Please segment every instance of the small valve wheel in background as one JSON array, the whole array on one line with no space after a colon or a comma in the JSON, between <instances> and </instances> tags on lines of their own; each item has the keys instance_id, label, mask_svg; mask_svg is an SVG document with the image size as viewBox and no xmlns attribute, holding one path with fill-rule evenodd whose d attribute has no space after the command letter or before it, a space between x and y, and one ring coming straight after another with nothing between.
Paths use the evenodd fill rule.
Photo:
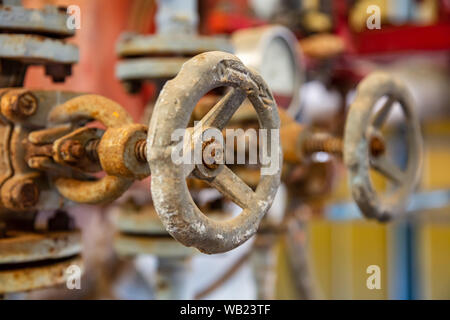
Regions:
<instances>
[{"instance_id":1,"label":"small valve wheel in background","mask_svg":"<svg viewBox=\"0 0 450 320\"><path fill-rule=\"evenodd\" d=\"M413 192L419 178L422 159L422 141L419 122L413 106L413 99L404 84L388 74L377 72L369 76L360 83L358 87L355 101L350 108L346 123L344 142L344 160L349 172L349 181L353 197L364 215L370 218L375 218L381 221L385 221L401 214L406 204L407 198ZM386 121L395 101L400 104L406 120L407 158L407 164L405 170L400 169L386 154L386 148L381 132L381 127ZM377 194L370 178L370 168L374 169L390 180L395 187L382 195ZM384 96L389 97L379 111L374 114L376 103Z\"/></svg>"}]
</instances>

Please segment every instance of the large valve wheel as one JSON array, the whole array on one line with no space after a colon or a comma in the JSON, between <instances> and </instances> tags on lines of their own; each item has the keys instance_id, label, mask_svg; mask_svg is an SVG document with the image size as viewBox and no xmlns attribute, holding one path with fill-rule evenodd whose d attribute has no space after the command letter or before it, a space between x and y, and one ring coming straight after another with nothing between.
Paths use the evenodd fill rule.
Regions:
<instances>
[{"instance_id":1,"label":"large valve wheel","mask_svg":"<svg viewBox=\"0 0 450 320\"><path fill-rule=\"evenodd\" d=\"M419 121L414 111L412 97L403 83L388 74L378 72L369 76L358 86L356 98L350 108L346 124L344 142L344 159L349 171L349 181L353 197L362 212L365 216L383 221L390 219L402 213L407 199L414 189L419 178L422 154L422 142ZM381 132L381 127L386 121L395 102L399 103L406 119L407 159L407 167L403 170L388 157ZM370 168L374 169L392 182L394 189L382 194L377 194L370 178ZM387 97L385 104L375 113L375 105L383 97Z\"/></svg>"},{"instance_id":2,"label":"large valve wheel","mask_svg":"<svg viewBox=\"0 0 450 320\"><path fill-rule=\"evenodd\" d=\"M205 253L218 253L228 251L240 245L254 235L262 218L271 205L280 182L282 155L278 136L271 136L276 139L278 168L269 174L264 174L262 165L259 184L254 191L223 163L216 166L209 166L202 164L192 164L174 163L171 155L175 147L171 135L178 129L186 129L194 142L201 138L205 132L212 128L222 130L247 96L258 114L261 129L267 129L269 136L273 131L269 129L279 129L280 123L276 105L271 92L260 76L247 69L237 57L223 52L208 52L197 56L185 63L176 78L166 83L158 98L149 127L147 157L152 174L151 191L156 210L167 230L175 239L187 246L193 246ZM191 175L201 178L244 209L239 216L225 221L218 221L207 217L200 211L192 199L185 179ZM230 91L192 128L187 128L193 110L200 98L210 91L220 87L230 87ZM193 144L185 143L184 153L191 153ZM267 138L267 150L271 150L271 138Z\"/></svg>"}]
</instances>

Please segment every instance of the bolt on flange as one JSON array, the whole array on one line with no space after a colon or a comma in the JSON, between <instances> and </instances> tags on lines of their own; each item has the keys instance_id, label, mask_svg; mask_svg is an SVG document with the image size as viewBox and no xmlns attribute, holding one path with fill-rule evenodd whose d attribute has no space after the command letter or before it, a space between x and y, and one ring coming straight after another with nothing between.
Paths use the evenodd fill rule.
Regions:
<instances>
[{"instance_id":1,"label":"bolt on flange","mask_svg":"<svg viewBox=\"0 0 450 320\"><path fill-rule=\"evenodd\" d=\"M7 118L11 121L20 121L25 119L33 115L37 112L38 106L38 100L34 94L25 89L18 89L16 90L11 90L2 96L1 103L1 113Z\"/></svg>"},{"instance_id":2,"label":"bolt on flange","mask_svg":"<svg viewBox=\"0 0 450 320\"><path fill-rule=\"evenodd\" d=\"M38 202L40 193L38 185L31 179L27 179L19 181L12 185L9 191L9 201L19 208L24 209L31 208L35 206Z\"/></svg>"}]
</instances>

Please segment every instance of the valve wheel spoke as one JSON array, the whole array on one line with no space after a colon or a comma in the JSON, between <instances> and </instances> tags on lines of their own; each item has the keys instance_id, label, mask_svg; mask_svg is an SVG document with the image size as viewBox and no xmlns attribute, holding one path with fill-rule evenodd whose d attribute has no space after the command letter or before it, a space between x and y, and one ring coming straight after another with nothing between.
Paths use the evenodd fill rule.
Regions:
<instances>
[{"instance_id":1,"label":"valve wheel spoke","mask_svg":"<svg viewBox=\"0 0 450 320\"><path fill-rule=\"evenodd\" d=\"M403 183L406 178L406 174L394 163L386 156L384 155L379 157L374 157L370 159L370 163L373 168L380 173L395 183L399 185Z\"/></svg>"},{"instance_id":2,"label":"valve wheel spoke","mask_svg":"<svg viewBox=\"0 0 450 320\"><path fill-rule=\"evenodd\" d=\"M206 180L209 184L238 205L243 209L248 208L254 203L256 196L253 190L239 177L230 169L225 165L224 165L220 173L215 177L211 179Z\"/></svg>"},{"instance_id":3,"label":"valve wheel spoke","mask_svg":"<svg viewBox=\"0 0 450 320\"><path fill-rule=\"evenodd\" d=\"M199 123L197 123L196 128L205 127L214 127L220 130L222 130L232 117L233 115L243 102L245 100L246 96L245 92L239 88L232 88L224 97L220 99L212 109L205 115Z\"/></svg>"},{"instance_id":4,"label":"valve wheel spoke","mask_svg":"<svg viewBox=\"0 0 450 320\"><path fill-rule=\"evenodd\" d=\"M395 101L395 98L389 96L387 101L385 103L378 111L374 116L373 125L375 128L379 129L383 126L387 119L391 111Z\"/></svg>"},{"instance_id":5,"label":"valve wheel spoke","mask_svg":"<svg viewBox=\"0 0 450 320\"><path fill-rule=\"evenodd\" d=\"M370 162L371 166L378 172L393 182L399 185L405 181L406 176L404 172L384 154L383 155L371 157ZM384 124L387 120L394 104L396 100L394 97L389 96L384 104L376 113L373 118L373 122L371 127L371 131L372 135L379 136L381 137L381 132L379 131Z\"/></svg>"}]
</instances>

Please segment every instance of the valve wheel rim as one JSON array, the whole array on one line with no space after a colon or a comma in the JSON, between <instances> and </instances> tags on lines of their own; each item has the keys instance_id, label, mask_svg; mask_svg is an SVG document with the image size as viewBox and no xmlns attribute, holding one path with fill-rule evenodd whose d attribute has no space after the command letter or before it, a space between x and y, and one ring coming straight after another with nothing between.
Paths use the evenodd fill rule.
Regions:
<instances>
[{"instance_id":1,"label":"valve wheel rim","mask_svg":"<svg viewBox=\"0 0 450 320\"><path fill-rule=\"evenodd\" d=\"M272 175L262 175L256 191L252 190L225 165L215 177L209 181L210 185L231 199L243 208L242 212L234 218L223 221L214 220L204 215L193 201L186 183L186 177L194 168L181 164L175 164L170 157L174 146L170 136L174 130L181 128L186 129L191 115L196 104L202 96L215 88L227 86L233 87L200 122L203 127L214 127L222 129L247 96L257 112L261 128L270 129L279 129L280 122L273 96L261 77L248 70L236 56L222 52L208 52L197 56L185 63L176 78L166 83L158 98L149 127L147 156L152 174L151 191L156 210L167 230L173 237L185 245L195 247L205 253L218 253L228 251L242 244L256 232L260 221L271 205L280 181L280 168ZM232 186L237 186L237 191L230 190ZM281 148L278 157L281 165Z\"/></svg>"},{"instance_id":2,"label":"valve wheel rim","mask_svg":"<svg viewBox=\"0 0 450 320\"><path fill-rule=\"evenodd\" d=\"M376 72L364 79L358 87L356 98L350 108L346 123L344 139L344 160L349 172L349 183L353 198L364 215L369 218L374 218L380 221L386 221L402 214L406 206L407 199L414 190L419 178L422 161L422 140L419 121L415 112L413 99L409 91L402 82L388 74L381 72ZM401 170L385 154L378 156L370 155L369 144L372 137L381 136L380 129L386 121L395 102L399 103L405 117L407 149L408 149L406 170ZM396 185L395 189L382 196L377 194L370 178L370 168L374 169ZM389 97L375 115L373 111L377 102L384 96Z\"/></svg>"}]
</instances>

